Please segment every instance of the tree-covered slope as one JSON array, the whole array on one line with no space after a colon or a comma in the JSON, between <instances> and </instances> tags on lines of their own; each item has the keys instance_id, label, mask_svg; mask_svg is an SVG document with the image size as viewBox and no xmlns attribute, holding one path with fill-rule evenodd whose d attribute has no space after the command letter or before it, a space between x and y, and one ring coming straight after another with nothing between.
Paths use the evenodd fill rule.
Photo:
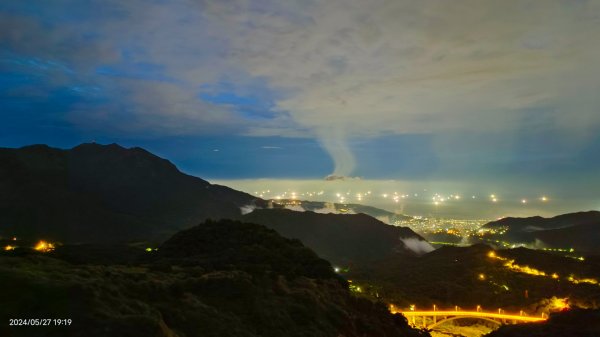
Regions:
<instances>
[{"instance_id":1,"label":"tree-covered slope","mask_svg":"<svg viewBox=\"0 0 600 337\"><path fill-rule=\"evenodd\" d=\"M364 214L322 214L309 211L300 212L284 209L258 209L243 216L244 221L259 223L276 230L282 235L286 237L299 239L321 256L336 263L361 263L380 259L393 255L403 255L414 256L425 251L433 249L423 238L408 228L388 225L374 218ZM406 242L413 243L411 247Z\"/></svg>"},{"instance_id":2,"label":"tree-covered slope","mask_svg":"<svg viewBox=\"0 0 600 337\"><path fill-rule=\"evenodd\" d=\"M50 326L38 327L1 325L1 336L75 336L96 337L113 336L126 337L263 336L349 337L368 336L428 336L410 328L402 316L390 314L384 305L354 296L348 289L346 282L334 273L331 266L296 240L285 239L272 230L261 226L225 220L217 222L208 222L175 235L155 250L138 252L134 261L126 264L97 263L98 250L88 263L80 256L76 263L68 262L78 248L72 246L67 254L59 248L46 256L20 251L5 252L0 258L0 312L1 318L67 318L72 320L71 326Z\"/></svg>"}]
</instances>

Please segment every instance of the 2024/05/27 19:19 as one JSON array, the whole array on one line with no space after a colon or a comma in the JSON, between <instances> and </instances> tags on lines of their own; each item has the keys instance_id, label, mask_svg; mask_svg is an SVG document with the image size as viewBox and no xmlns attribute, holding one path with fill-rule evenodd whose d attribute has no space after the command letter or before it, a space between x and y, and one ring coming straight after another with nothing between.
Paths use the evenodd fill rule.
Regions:
<instances>
[{"instance_id":1,"label":"2024/05/27 19:19","mask_svg":"<svg viewBox=\"0 0 600 337\"><path fill-rule=\"evenodd\" d=\"M68 326L72 324L72 319L65 319L35 318L31 318L27 319L9 319L9 326Z\"/></svg>"}]
</instances>

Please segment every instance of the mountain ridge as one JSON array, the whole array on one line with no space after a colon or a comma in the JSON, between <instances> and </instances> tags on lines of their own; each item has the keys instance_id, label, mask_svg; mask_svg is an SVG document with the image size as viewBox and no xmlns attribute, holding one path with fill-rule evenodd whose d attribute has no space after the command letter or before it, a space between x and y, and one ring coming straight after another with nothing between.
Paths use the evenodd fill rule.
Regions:
<instances>
[{"instance_id":1,"label":"mountain ridge","mask_svg":"<svg viewBox=\"0 0 600 337\"><path fill-rule=\"evenodd\" d=\"M491 229L505 229L504 235L492 234L491 238L515 242L522 242L544 247L566 249L572 249L586 253L596 254L600 253L600 248L597 244L600 239L600 211L586 211L582 212L568 213L549 218L544 218L539 216L524 218L505 218L485 224L482 228Z\"/></svg>"},{"instance_id":2,"label":"mountain ridge","mask_svg":"<svg viewBox=\"0 0 600 337\"><path fill-rule=\"evenodd\" d=\"M374 258L381 258L404 246L399 238L413 238L416 244L425 244L422 238L407 228L390 226L364 214L340 215L282 211L283 207L225 186L211 184L207 181L181 172L174 164L139 147L125 148L117 144L102 145L93 143L86 143L64 150L42 145L35 145L14 149L0 148L0 236L26 238L33 240L44 239L69 243L112 243L138 241L161 241L179 230L193 226L208 219L244 219L276 229L283 235L299 239L319 253L336 261L352 261L358 259L356 247L362 247ZM296 224L295 229L270 220L273 217L280 217L290 224ZM241 214L244 206L256 210L246 217ZM319 235L337 238L331 241L315 240Z\"/></svg>"},{"instance_id":3,"label":"mountain ridge","mask_svg":"<svg viewBox=\"0 0 600 337\"><path fill-rule=\"evenodd\" d=\"M543 217L539 216L525 217L507 217L485 224L482 228L495 228L505 226L515 230L523 230L530 226L539 227L543 229L555 229L577 225L585 224L595 222L600 223L600 211L589 210L591 211L585 211L562 214L552 217Z\"/></svg>"}]
</instances>

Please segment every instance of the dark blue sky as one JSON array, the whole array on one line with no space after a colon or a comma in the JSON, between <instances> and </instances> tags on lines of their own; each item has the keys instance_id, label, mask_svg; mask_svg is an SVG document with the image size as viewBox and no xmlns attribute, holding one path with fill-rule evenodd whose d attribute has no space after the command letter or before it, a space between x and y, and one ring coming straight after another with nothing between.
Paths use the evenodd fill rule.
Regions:
<instances>
[{"instance_id":1,"label":"dark blue sky","mask_svg":"<svg viewBox=\"0 0 600 337\"><path fill-rule=\"evenodd\" d=\"M598 185L600 166L600 71L596 61L600 54L597 38L600 30L597 1L552 1L524 6L519 0L493 3L458 1L451 4L416 1L380 1L368 6L357 0L354 6L306 1L203 1L171 0L151 1L41 0L0 2L0 147L16 147L41 142L66 149L90 141L143 147L175 162L183 171L209 178L321 178L331 173L377 179L468 181L508 185L528 181L543 185L568 186L575 181Z\"/></svg>"}]
</instances>

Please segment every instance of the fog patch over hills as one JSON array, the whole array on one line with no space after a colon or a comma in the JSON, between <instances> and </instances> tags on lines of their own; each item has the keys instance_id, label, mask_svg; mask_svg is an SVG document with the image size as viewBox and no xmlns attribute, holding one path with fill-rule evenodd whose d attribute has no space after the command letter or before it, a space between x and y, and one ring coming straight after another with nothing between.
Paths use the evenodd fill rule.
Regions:
<instances>
[{"instance_id":1,"label":"fog patch over hills","mask_svg":"<svg viewBox=\"0 0 600 337\"><path fill-rule=\"evenodd\" d=\"M379 216L375 218L380 221L389 225L393 225L392 224L389 216Z\"/></svg>"},{"instance_id":2,"label":"fog patch over hills","mask_svg":"<svg viewBox=\"0 0 600 337\"><path fill-rule=\"evenodd\" d=\"M356 214L356 213L352 208L348 208L343 212L342 212L336 208L335 204L331 202L325 202L323 208L318 208L313 210L313 212L323 214Z\"/></svg>"},{"instance_id":3,"label":"fog patch over hills","mask_svg":"<svg viewBox=\"0 0 600 337\"><path fill-rule=\"evenodd\" d=\"M416 238L410 238L402 239L403 238L399 239L404 243L407 248L420 255L428 253L434 250L436 249L432 246L432 245L425 241L420 240Z\"/></svg>"},{"instance_id":4,"label":"fog patch over hills","mask_svg":"<svg viewBox=\"0 0 600 337\"><path fill-rule=\"evenodd\" d=\"M575 196L564 194L566 189L558 185L548 185L543 188L524 182L507 187L494 184L482 184L478 182L452 182L443 180L421 181L374 179L353 179L325 181L321 178L307 179L208 179L213 183L228 186L254 195L266 199L288 198L294 191L298 199L309 201L328 202L340 204L360 204L380 208L391 212L416 216L435 217L459 219L495 219L507 217L522 217L539 216L550 217L565 213L576 212L582 209L597 209L597 203L589 187L581 188L583 192ZM436 193L444 196L459 195L461 199L447 200L436 206L432 200ZM492 202L490 198L491 193L499 197L498 202ZM539 199L542 194L548 197L548 201L544 202ZM255 192L271 190L261 196ZM400 199L393 199L397 192ZM522 203L522 199L527 199L528 203ZM358 194L362 195L359 201Z\"/></svg>"},{"instance_id":5,"label":"fog patch over hills","mask_svg":"<svg viewBox=\"0 0 600 337\"><path fill-rule=\"evenodd\" d=\"M331 175L327 175L324 179L326 181L337 181L356 180L361 180L361 178L360 177L356 177L341 175L329 174Z\"/></svg>"},{"instance_id":6,"label":"fog patch over hills","mask_svg":"<svg viewBox=\"0 0 600 337\"><path fill-rule=\"evenodd\" d=\"M304 212L306 211L302 206L298 205L286 205L285 208L290 210L300 212Z\"/></svg>"},{"instance_id":7,"label":"fog patch over hills","mask_svg":"<svg viewBox=\"0 0 600 337\"><path fill-rule=\"evenodd\" d=\"M244 215L248 214L254 211L257 207L254 205L245 205L240 207L241 214Z\"/></svg>"}]
</instances>

